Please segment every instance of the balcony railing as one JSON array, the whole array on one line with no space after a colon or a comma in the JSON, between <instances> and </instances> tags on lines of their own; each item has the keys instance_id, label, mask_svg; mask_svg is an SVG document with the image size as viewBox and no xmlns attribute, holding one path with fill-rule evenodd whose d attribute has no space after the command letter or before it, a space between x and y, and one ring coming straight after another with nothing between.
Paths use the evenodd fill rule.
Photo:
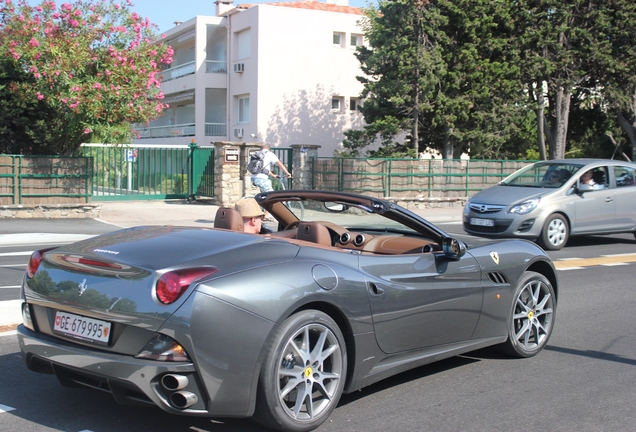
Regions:
<instances>
[{"instance_id":1,"label":"balcony railing","mask_svg":"<svg viewBox=\"0 0 636 432\"><path fill-rule=\"evenodd\" d=\"M134 127L132 132L133 138L141 139L146 138L165 138L170 137L195 136L195 123L189 124L181 124L165 126L145 127Z\"/></svg>"},{"instance_id":2,"label":"balcony railing","mask_svg":"<svg viewBox=\"0 0 636 432\"><path fill-rule=\"evenodd\" d=\"M206 123L205 126L205 136L226 136L226 124L222 123Z\"/></svg>"},{"instance_id":3,"label":"balcony railing","mask_svg":"<svg viewBox=\"0 0 636 432\"><path fill-rule=\"evenodd\" d=\"M166 69L162 72L163 76L163 82L178 78L187 75L194 74L196 70L195 63L194 61L185 63L178 66Z\"/></svg>"},{"instance_id":4,"label":"balcony railing","mask_svg":"<svg viewBox=\"0 0 636 432\"><path fill-rule=\"evenodd\" d=\"M227 62L225 61L220 61L206 60L206 73L227 73Z\"/></svg>"}]
</instances>

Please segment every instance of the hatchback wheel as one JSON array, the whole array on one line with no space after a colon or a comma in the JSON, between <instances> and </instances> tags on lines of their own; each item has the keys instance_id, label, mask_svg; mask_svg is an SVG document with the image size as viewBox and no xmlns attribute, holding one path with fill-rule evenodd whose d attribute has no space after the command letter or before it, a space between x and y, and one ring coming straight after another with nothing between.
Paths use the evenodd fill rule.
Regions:
<instances>
[{"instance_id":1,"label":"hatchback wheel","mask_svg":"<svg viewBox=\"0 0 636 432\"><path fill-rule=\"evenodd\" d=\"M273 339L261 371L258 393L255 419L273 429L284 431L309 431L315 429L327 419L338 403L343 390L347 366L346 346L343 336L337 324L327 315L317 310L307 310L292 316L283 323Z\"/></svg>"},{"instance_id":2,"label":"hatchback wheel","mask_svg":"<svg viewBox=\"0 0 636 432\"><path fill-rule=\"evenodd\" d=\"M558 250L564 247L568 240L569 236L569 225L565 218L559 214L552 214L546 221L543 228L539 242L544 249L549 250Z\"/></svg>"},{"instance_id":3,"label":"hatchback wheel","mask_svg":"<svg viewBox=\"0 0 636 432\"><path fill-rule=\"evenodd\" d=\"M554 290L549 280L539 273L527 271L523 274L518 283L514 293L512 307L508 321L508 339L502 346L505 352L516 357L532 357L542 350L549 339L554 325L556 306L556 298Z\"/></svg>"}]
</instances>

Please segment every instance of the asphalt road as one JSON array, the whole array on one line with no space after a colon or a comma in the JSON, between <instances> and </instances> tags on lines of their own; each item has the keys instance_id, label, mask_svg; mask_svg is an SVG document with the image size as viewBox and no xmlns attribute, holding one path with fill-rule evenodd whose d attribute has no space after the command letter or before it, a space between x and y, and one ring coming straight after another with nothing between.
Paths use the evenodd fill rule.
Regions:
<instances>
[{"instance_id":1,"label":"asphalt road","mask_svg":"<svg viewBox=\"0 0 636 432\"><path fill-rule=\"evenodd\" d=\"M329 420L318 431L384 431L401 430L434 431L510 431L533 430L566 431L631 431L636 423L636 410L633 403L636 392L632 384L636 381L636 337L632 329L636 300L633 294L633 264L600 270L596 268L562 272L560 276L562 287L555 330L547 348L536 357L529 359L509 359L492 350L484 350L453 358L404 373L345 396ZM4 431L218 431L258 431L262 429L246 420L202 419L171 416L153 408L134 408L117 405L109 395L93 390L63 388L53 376L37 374L27 371L22 362L15 336L0 336L0 369L2 373L0 394L0 429Z\"/></svg>"},{"instance_id":2,"label":"asphalt road","mask_svg":"<svg viewBox=\"0 0 636 432\"><path fill-rule=\"evenodd\" d=\"M398 375L343 397L337 409L319 431L380 431L405 430L430 431L504 431L539 430L562 431L636 431L636 411L634 407L636 374L636 336L632 330L636 307L636 296L633 291L636 262L631 261L636 251L634 235L628 234L572 239L564 250L549 253L558 266L561 289L554 332L546 349L532 359L510 359L491 349L456 357ZM258 431L263 430L247 420L190 418L167 415L158 409L118 406L109 395L93 390L63 388L53 376L37 374L27 370L22 361L15 336L9 332L0 337L0 430L5 431L230 431ZM30 251L44 244L1 246L0 254L25 253L21 255L0 255L0 284L19 284ZM93 234L110 231L116 228L93 220L81 226L74 221L61 229L70 241L72 234ZM461 232L461 225L454 223L439 223L448 232ZM0 293L13 297L16 292L5 288ZM598 262L598 257L607 257L607 261ZM0 230L7 228L3 221Z\"/></svg>"}]
</instances>

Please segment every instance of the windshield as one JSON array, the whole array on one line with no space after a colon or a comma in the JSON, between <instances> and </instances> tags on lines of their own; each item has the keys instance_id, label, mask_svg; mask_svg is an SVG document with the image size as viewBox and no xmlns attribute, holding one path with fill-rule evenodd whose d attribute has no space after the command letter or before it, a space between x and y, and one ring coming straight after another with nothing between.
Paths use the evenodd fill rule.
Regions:
<instances>
[{"instance_id":1,"label":"windshield","mask_svg":"<svg viewBox=\"0 0 636 432\"><path fill-rule=\"evenodd\" d=\"M325 202L317 200L302 200L303 209L302 221L329 222L334 223L349 230L359 231L384 233L389 232L407 234L417 234L417 232L401 223L394 221L383 215L374 213L369 209L362 206L351 205L351 203L337 202ZM294 206L288 201L287 206L298 218L300 216Z\"/></svg>"},{"instance_id":2,"label":"windshield","mask_svg":"<svg viewBox=\"0 0 636 432\"><path fill-rule=\"evenodd\" d=\"M549 188L559 188L573 175L582 168L583 164L545 162L539 162L530 165L514 173L499 183L500 185L511 186Z\"/></svg>"}]
</instances>

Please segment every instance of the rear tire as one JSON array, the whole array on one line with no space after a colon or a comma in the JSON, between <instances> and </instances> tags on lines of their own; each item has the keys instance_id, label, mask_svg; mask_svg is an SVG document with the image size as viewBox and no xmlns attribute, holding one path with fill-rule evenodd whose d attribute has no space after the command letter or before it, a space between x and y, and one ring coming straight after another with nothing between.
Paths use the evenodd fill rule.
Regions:
<instances>
[{"instance_id":1,"label":"rear tire","mask_svg":"<svg viewBox=\"0 0 636 432\"><path fill-rule=\"evenodd\" d=\"M527 271L520 278L515 289L510 314L508 318L508 339L502 346L503 351L512 356L525 358L534 356L542 350L550 338L554 325L556 306L556 298L554 290L548 279L541 274L535 272Z\"/></svg>"},{"instance_id":2,"label":"rear tire","mask_svg":"<svg viewBox=\"0 0 636 432\"><path fill-rule=\"evenodd\" d=\"M566 244L569 237L569 226L567 221L561 214L552 214L545 222L539 241L540 245L546 250L561 250Z\"/></svg>"},{"instance_id":3,"label":"rear tire","mask_svg":"<svg viewBox=\"0 0 636 432\"><path fill-rule=\"evenodd\" d=\"M326 421L338 403L344 387L347 367L347 360L345 340L338 326L328 315L316 310L307 310L298 313L288 318L281 326L273 338L261 370L256 405L255 420L275 430L301 432L313 430Z\"/></svg>"}]
</instances>

